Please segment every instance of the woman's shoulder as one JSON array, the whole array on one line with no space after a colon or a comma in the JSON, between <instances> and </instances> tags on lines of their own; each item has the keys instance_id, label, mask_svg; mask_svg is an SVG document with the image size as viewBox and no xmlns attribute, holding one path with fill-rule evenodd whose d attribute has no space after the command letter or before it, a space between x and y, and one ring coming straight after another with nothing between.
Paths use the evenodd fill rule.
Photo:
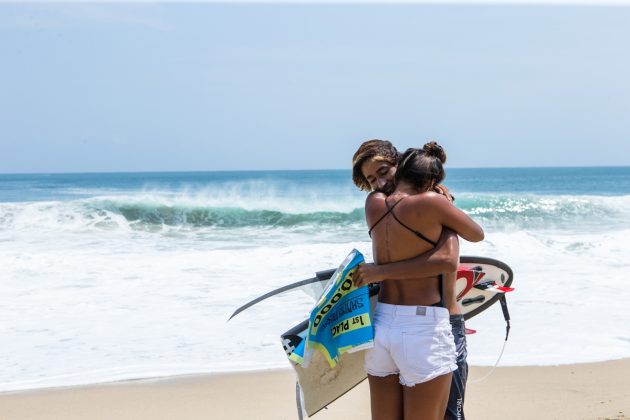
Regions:
<instances>
[{"instance_id":1,"label":"woman's shoulder","mask_svg":"<svg viewBox=\"0 0 630 420\"><path fill-rule=\"evenodd\" d=\"M431 191L425 192L408 196L408 204L414 207L420 205L427 209L434 207L439 207L449 202L447 198L441 194Z\"/></svg>"},{"instance_id":2,"label":"woman's shoulder","mask_svg":"<svg viewBox=\"0 0 630 420\"><path fill-rule=\"evenodd\" d=\"M448 200L444 195L433 191L428 191L421 193L410 196L413 200L418 202L433 203L441 203Z\"/></svg>"},{"instance_id":3,"label":"woman's shoulder","mask_svg":"<svg viewBox=\"0 0 630 420\"><path fill-rule=\"evenodd\" d=\"M432 191L426 191L428 192L424 192L407 196L406 198L405 196L406 201L411 202L417 203L428 202L435 200L435 196L436 196L440 195Z\"/></svg>"},{"instance_id":4,"label":"woman's shoulder","mask_svg":"<svg viewBox=\"0 0 630 420\"><path fill-rule=\"evenodd\" d=\"M370 193L369 193L366 199L365 205L366 207L376 205L380 205L384 204L387 197L384 193L375 191Z\"/></svg>"}]
</instances>

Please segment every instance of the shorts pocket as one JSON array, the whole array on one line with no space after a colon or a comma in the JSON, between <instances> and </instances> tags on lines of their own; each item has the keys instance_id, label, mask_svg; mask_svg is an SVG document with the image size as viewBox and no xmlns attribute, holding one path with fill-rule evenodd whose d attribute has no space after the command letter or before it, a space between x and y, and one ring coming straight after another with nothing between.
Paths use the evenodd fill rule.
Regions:
<instances>
[{"instance_id":1,"label":"shorts pocket","mask_svg":"<svg viewBox=\"0 0 630 420\"><path fill-rule=\"evenodd\" d=\"M402 338L405 364L418 373L427 374L440 370L454 363L454 344L449 344L448 340L453 340L452 336L449 331L443 331L437 329L432 331L404 332Z\"/></svg>"}]
</instances>

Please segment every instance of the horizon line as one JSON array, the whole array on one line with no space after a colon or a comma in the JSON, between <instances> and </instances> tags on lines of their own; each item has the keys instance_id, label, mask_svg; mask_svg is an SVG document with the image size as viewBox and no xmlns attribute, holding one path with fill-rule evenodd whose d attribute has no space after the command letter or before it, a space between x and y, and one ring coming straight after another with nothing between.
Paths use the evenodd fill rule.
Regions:
<instances>
[{"instance_id":1,"label":"horizon line","mask_svg":"<svg viewBox=\"0 0 630 420\"><path fill-rule=\"evenodd\" d=\"M376 4L387 5L449 5L453 6L476 5L533 6L630 6L630 0L395 0L391 1L379 0L189 0L183 3L177 0L136 0L130 3L143 4L217 4L227 5L231 4L272 5L372 5ZM61 5L68 4L130 4L129 0L32 0L27 4L47 4L52 5L57 4ZM20 0L0 0L0 4L25 4Z\"/></svg>"},{"instance_id":2,"label":"horizon line","mask_svg":"<svg viewBox=\"0 0 630 420\"><path fill-rule=\"evenodd\" d=\"M0 172L0 176L11 175L78 175L133 174L151 174L170 173L174 174L191 173L210 173L233 172L311 172L338 171L351 171L353 168L343 168L323 169L229 169L212 170L208 169L194 170L152 170L144 171L140 170L136 171L94 171L48 172ZM573 169L588 168L592 169L597 168L630 168L630 165L594 165L578 166L573 165L569 166L498 166L476 167L450 167L446 169L471 169L475 170L482 169Z\"/></svg>"}]
</instances>

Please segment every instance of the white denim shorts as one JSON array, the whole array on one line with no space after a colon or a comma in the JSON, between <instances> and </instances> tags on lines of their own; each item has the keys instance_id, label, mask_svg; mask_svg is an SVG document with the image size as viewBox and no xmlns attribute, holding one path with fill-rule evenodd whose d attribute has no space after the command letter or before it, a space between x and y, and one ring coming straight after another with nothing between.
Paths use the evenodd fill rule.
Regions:
<instances>
[{"instance_id":1,"label":"white denim shorts","mask_svg":"<svg viewBox=\"0 0 630 420\"><path fill-rule=\"evenodd\" d=\"M375 330L374 347L366 351L365 362L365 370L369 375L381 377L398 374L400 383L405 386L411 386L428 381L442 375L447 374L457 369L456 360L456 350L450 322L449 312L446 308L421 306L392 305L378 302L374 313L373 322Z\"/></svg>"}]
</instances>

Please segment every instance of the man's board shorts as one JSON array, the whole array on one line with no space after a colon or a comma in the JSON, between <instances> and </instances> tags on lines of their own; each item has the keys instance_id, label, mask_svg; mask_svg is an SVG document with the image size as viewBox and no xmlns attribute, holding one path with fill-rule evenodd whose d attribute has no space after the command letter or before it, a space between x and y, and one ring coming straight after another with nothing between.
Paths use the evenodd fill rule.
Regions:
<instances>
[{"instance_id":1,"label":"man's board shorts","mask_svg":"<svg viewBox=\"0 0 630 420\"><path fill-rule=\"evenodd\" d=\"M468 372L467 355L467 347L465 333L464 315L451 315L450 319L457 355L456 364L457 362L457 370L453 372L451 387L445 416L445 420L465 420L464 411L463 412L465 391Z\"/></svg>"},{"instance_id":2,"label":"man's board shorts","mask_svg":"<svg viewBox=\"0 0 630 420\"><path fill-rule=\"evenodd\" d=\"M366 351L365 362L365 370L369 375L381 377L398 374L400 383L404 386L411 386L428 381L457 369L456 358L456 352L448 310L443 307L395 305L378 302L374 313L373 322L375 330L374 347Z\"/></svg>"}]
</instances>

